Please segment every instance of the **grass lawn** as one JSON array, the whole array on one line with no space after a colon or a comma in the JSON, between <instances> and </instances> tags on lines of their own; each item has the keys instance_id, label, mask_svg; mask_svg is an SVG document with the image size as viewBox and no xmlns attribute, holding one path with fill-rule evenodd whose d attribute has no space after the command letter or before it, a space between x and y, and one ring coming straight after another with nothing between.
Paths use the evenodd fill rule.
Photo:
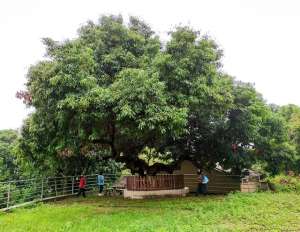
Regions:
<instances>
[{"instance_id":1,"label":"grass lawn","mask_svg":"<svg viewBox=\"0 0 300 232\"><path fill-rule=\"evenodd\" d=\"M142 200L125 200L121 198L109 198L94 196L90 196L85 199L81 198L75 198L44 204L39 204L29 208L17 209L9 213L0 213L0 231L11 232L18 231L27 232L36 231L40 232L47 231L76 231L84 232L129 231L148 232L155 231L159 232L170 231L185 231L189 232L196 231L294 231L300 231L300 195L293 193L257 193L247 194L238 193L225 196L219 196L175 198L154 199Z\"/></svg>"}]
</instances>

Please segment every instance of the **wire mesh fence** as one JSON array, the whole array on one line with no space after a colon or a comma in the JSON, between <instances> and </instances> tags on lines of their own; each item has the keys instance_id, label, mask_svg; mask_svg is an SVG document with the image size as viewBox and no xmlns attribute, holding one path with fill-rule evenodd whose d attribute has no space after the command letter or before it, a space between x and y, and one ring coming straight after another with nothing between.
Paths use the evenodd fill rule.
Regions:
<instances>
[{"instance_id":1,"label":"wire mesh fence","mask_svg":"<svg viewBox=\"0 0 300 232\"><path fill-rule=\"evenodd\" d=\"M0 210L4 210L15 207L17 206L34 202L48 200L66 196L69 196L77 194L79 189L79 176L66 176L64 177L59 177L37 178L28 179L11 181L5 182L0 182ZM98 187L97 180L97 173L92 175L86 175L86 186L85 188L87 192L93 191L97 191ZM105 186L108 190L117 182L120 176L113 174L103 174L105 181Z\"/></svg>"}]
</instances>

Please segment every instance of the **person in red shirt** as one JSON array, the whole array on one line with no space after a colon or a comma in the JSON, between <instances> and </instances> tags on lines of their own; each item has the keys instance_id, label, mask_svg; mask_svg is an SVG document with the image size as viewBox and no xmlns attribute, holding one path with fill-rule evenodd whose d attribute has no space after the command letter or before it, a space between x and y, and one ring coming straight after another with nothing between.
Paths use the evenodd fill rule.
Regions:
<instances>
[{"instance_id":1,"label":"person in red shirt","mask_svg":"<svg viewBox=\"0 0 300 232\"><path fill-rule=\"evenodd\" d=\"M83 197L86 197L85 192L86 182L86 178L82 175L80 176L79 185L79 190L77 196L80 196L82 192Z\"/></svg>"}]
</instances>

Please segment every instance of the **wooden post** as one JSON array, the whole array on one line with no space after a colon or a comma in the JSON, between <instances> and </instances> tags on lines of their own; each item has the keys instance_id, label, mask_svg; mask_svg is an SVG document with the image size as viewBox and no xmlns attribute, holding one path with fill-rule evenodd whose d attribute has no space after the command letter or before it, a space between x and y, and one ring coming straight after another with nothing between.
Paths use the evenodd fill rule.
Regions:
<instances>
[{"instance_id":1,"label":"wooden post","mask_svg":"<svg viewBox=\"0 0 300 232\"><path fill-rule=\"evenodd\" d=\"M136 184L135 175L133 178L133 189L131 190L137 190L135 188Z\"/></svg>"},{"instance_id":2,"label":"wooden post","mask_svg":"<svg viewBox=\"0 0 300 232\"><path fill-rule=\"evenodd\" d=\"M10 181L8 185L7 196L7 209L9 207L10 201L11 195L10 197L11 191L11 185Z\"/></svg>"}]
</instances>

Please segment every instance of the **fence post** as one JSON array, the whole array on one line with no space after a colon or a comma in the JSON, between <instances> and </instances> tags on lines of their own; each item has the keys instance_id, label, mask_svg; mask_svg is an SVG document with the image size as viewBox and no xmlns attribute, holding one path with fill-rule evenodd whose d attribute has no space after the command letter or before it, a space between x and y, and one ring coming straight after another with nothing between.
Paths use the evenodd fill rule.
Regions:
<instances>
[{"instance_id":1,"label":"fence post","mask_svg":"<svg viewBox=\"0 0 300 232\"><path fill-rule=\"evenodd\" d=\"M10 181L8 185L7 196L7 207L8 209L10 203L10 199L11 195L10 197L11 191L11 184Z\"/></svg>"},{"instance_id":2,"label":"fence post","mask_svg":"<svg viewBox=\"0 0 300 232\"><path fill-rule=\"evenodd\" d=\"M63 176L62 189L62 195L66 194L65 193L65 178Z\"/></svg>"},{"instance_id":3,"label":"fence post","mask_svg":"<svg viewBox=\"0 0 300 232\"><path fill-rule=\"evenodd\" d=\"M72 196L74 193L74 175L72 178Z\"/></svg>"},{"instance_id":4,"label":"fence post","mask_svg":"<svg viewBox=\"0 0 300 232\"><path fill-rule=\"evenodd\" d=\"M44 181L42 177L41 190L41 200L43 200L44 190Z\"/></svg>"},{"instance_id":5,"label":"fence post","mask_svg":"<svg viewBox=\"0 0 300 232\"><path fill-rule=\"evenodd\" d=\"M54 179L55 181L55 187L56 197L57 195L57 185L56 178Z\"/></svg>"}]
</instances>

